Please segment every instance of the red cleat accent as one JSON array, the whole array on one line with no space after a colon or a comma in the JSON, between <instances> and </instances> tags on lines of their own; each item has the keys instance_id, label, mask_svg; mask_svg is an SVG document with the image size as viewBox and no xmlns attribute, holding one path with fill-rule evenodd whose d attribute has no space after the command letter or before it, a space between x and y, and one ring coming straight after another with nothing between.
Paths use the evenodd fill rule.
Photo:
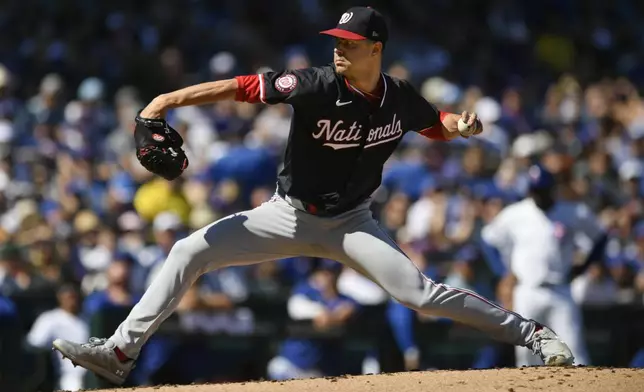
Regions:
<instances>
[{"instance_id":1,"label":"red cleat accent","mask_svg":"<svg viewBox=\"0 0 644 392\"><path fill-rule=\"evenodd\" d=\"M118 347L115 347L114 350L120 362L125 362L132 360L124 354Z\"/></svg>"}]
</instances>

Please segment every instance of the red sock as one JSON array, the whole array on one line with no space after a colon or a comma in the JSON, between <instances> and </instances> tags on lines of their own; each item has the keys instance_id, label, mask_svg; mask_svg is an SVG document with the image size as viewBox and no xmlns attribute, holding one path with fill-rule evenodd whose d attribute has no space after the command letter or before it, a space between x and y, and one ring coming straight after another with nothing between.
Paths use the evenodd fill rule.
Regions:
<instances>
[{"instance_id":1,"label":"red sock","mask_svg":"<svg viewBox=\"0 0 644 392\"><path fill-rule=\"evenodd\" d=\"M115 347L114 350L115 354L116 352L117 357L121 362L125 362L130 360L130 358L125 355L118 347Z\"/></svg>"}]
</instances>

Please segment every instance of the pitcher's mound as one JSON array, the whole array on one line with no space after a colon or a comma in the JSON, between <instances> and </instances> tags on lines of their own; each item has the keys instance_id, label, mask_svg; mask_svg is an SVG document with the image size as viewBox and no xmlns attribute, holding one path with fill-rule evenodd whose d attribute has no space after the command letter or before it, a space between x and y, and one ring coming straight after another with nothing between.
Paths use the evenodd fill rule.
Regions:
<instances>
[{"instance_id":1,"label":"pitcher's mound","mask_svg":"<svg viewBox=\"0 0 644 392\"><path fill-rule=\"evenodd\" d=\"M487 370L447 371L414 372L373 375L286 381L282 382L253 382L226 384L180 386L162 386L128 389L124 389L139 392L313 392L341 391L354 392L382 392L386 391L401 392L433 391L438 392L465 392L469 390L476 392L524 392L539 391L552 392L556 391L577 392L644 392L644 369L580 367L561 368L532 367L527 368ZM123 389L110 391L123 392Z\"/></svg>"}]
</instances>

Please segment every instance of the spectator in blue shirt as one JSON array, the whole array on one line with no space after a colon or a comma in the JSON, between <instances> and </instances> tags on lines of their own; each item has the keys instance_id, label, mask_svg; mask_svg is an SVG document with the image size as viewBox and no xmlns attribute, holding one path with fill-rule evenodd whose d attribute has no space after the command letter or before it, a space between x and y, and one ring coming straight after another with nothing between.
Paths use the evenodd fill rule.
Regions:
<instances>
[{"instance_id":1,"label":"spectator in blue shirt","mask_svg":"<svg viewBox=\"0 0 644 392\"><path fill-rule=\"evenodd\" d=\"M355 301L338 293L336 285L339 269L339 264L329 261L322 261L307 280L295 287L291 296L288 301L288 312L291 319L300 321L310 320L316 330L323 331L346 324L356 313L358 306ZM277 356L269 362L267 371L270 379L281 380L296 378L306 378L341 374L343 369L341 347L331 340L321 340L309 338L290 337L282 343Z\"/></svg>"},{"instance_id":2,"label":"spectator in blue shirt","mask_svg":"<svg viewBox=\"0 0 644 392\"><path fill-rule=\"evenodd\" d=\"M105 309L124 307L130 307L137 303L141 296L133 295L129 287L129 283L131 268L131 261L126 259L115 259L109 265L106 270L107 287L103 290L97 291L85 298L83 305L83 317L89 321L97 313Z\"/></svg>"}]
</instances>

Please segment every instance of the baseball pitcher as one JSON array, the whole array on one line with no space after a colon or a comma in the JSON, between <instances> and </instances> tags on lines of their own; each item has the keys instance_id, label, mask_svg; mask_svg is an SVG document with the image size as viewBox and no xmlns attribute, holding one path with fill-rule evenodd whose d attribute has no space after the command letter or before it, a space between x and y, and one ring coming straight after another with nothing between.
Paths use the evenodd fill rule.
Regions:
<instances>
[{"instance_id":1,"label":"baseball pitcher","mask_svg":"<svg viewBox=\"0 0 644 392\"><path fill-rule=\"evenodd\" d=\"M175 244L162 268L140 301L110 338L92 338L84 344L58 339L53 344L65 357L116 384L122 384L131 370L145 342L174 310L185 292L201 274L216 269L302 255L336 260L358 271L379 285L401 303L419 312L452 319L487 332L491 338L530 349L548 365L565 365L574 362L569 348L547 327L502 308L474 293L436 283L424 276L378 225L370 211L370 196L380 184L383 165L394 151L406 132L417 132L429 138L447 141L457 137L471 137L483 131L477 115L466 112L460 115L440 112L408 83L381 72L382 55L389 34L383 15L370 7L353 7L343 14L336 28L321 32L336 38L332 64L305 69L265 73L194 85L155 98L137 115L135 133L138 159L148 170L170 180L178 178L188 165L180 136L164 120L165 111L178 107L209 104L222 100L269 104L285 103L292 106L293 114L283 168L278 176L276 193L271 200L256 208L223 218L197 231Z\"/></svg>"}]
</instances>

